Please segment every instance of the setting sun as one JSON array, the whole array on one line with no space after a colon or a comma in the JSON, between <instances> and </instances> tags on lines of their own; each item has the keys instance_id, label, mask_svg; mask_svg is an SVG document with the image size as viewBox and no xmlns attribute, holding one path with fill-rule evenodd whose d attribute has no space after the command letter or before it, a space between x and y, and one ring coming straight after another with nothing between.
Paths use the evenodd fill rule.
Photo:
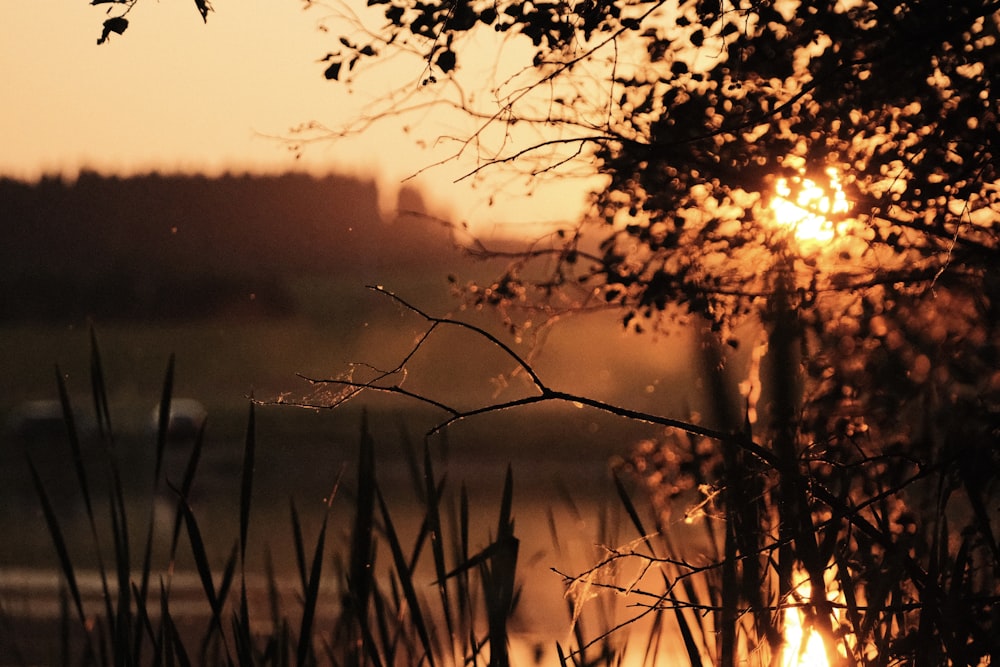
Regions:
<instances>
[{"instance_id":1,"label":"setting sun","mask_svg":"<svg viewBox=\"0 0 1000 667\"><path fill-rule=\"evenodd\" d=\"M836 170L829 168L826 172L829 177L829 185L825 189L809 178L799 177L794 178L795 189L786 177L778 179L775 185L776 196L772 199L770 206L776 221L782 227L792 231L796 239L803 243L818 244L826 243L832 241L839 227L828 217L845 213L849 210L849 203L841 187Z\"/></svg>"}]
</instances>

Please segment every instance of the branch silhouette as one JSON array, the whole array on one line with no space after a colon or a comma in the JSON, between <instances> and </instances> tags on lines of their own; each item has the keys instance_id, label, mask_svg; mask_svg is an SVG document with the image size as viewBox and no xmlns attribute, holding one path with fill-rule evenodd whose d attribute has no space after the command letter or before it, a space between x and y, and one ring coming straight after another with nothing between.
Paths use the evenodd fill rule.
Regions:
<instances>
[{"instance_id":1,"label":"branch silhouette","mask_svg":"<svg viewBox=\"0 0 1000 667\"><path fill-rule=\"evenodd\" d=\"M369 367L376 371L376 376L370 380L358 381L347 378L316 378L300 375L305 380L314 385L335 385L347 389L342 399L326 404L301 402L293 404L310 408L333 408L365 391L372 391L403 396L432 406L446 412L449 416L431 428L426 435L432 435L456 422L472 417L545 402L563 402L586 407L627 419L681 430L687 433L737 445L770 465L775 464L775 455L751 439L748 434L722 431L683 420L636 410L581 395L555 389L546 384L529 362L498 337L479 326L453 318L433 316L397 294L382 287L369 285L368 289L383 295L424 319L430 325L395 368L385 370ZM510 359L528 376L536 394L468 409L458 408L423 394L406 389L399 383L391 380L405 374L407 364L439 327L454 327L467 330L484 339Z\"/></svg>"}]
</instances>

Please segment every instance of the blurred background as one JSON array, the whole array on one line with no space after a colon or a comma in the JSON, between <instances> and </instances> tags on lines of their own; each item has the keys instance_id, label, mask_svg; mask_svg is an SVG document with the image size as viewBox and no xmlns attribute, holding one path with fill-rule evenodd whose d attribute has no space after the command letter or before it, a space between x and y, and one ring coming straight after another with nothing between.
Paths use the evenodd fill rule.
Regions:
<instances>
[{"instance_id":1,"label":"blurred background","mask_svg":"<svg viewBox=\"0 0 1000 667\"><path fill-rule=\"evenodd\" d=\"M428 328L425 320L365 286L379 284L434 316L452 315L495 333L532 362L549 386L644 411L684 418L700 411L692 335L627 336L610 313L586 315L560 322L541 339L513 341L494 313L464 309L451 286L496 275L501 265L473 261L460 249L472 233L500 247L527 238L540 223L573 222L586 205L586 182L566 181L551 189L480 180L454 182L462 167L449 165L409 178L441 156L401 124L327 145L305 146L288 139L291 128L319 117L331 125L362 112L366 96L323 81L320 62L331 37L317 28L324 10L294 2L218 2L206 25L187 2L140 3L130 15L130 30L97 47L103 14L99 7L43 1L5 4L0 11L0 70L6 93L0 111L0 464L0 535L17 536L0 542L0 581L7 610L46 614L45 597L25 584L31 571L54 575L56 560L25 465L26 452L36 462L66 523L70 547L80 564L92 557L57 404L56 372L65 379L87 450L96 455L90 368L91 330L100 347L119 452L136 506L144 506L152 475L153 417L170 354L177 354L174 394L208 417L205 453L193 500L215 557L224 558L234 538L239 469L250 395L261 400L331 402L332 395L298 377L342 378L355 362L394 368ZM613 495L608 462L657 430L568 405L545 405L468 420L427 441L454 484L470 483L473 504L494 516L507 463L512 465L526 576L544 576L546 584L531 589L550 598L531 607L539 618L563 610L558 579L549 570L557 553L576 551L586 563L600 526L599 511ZM267 542L283 542L290 498L316 522L336 479L352 475L362 409L367 411L379 450L380 478L402 514L413 501L410 452L422 450L424 433L446 416L441 411L395 397L368 394L332 411L266 405L259 408L254 530ZM531 392L512 360L467 330L437 334L408 365L407 388L462 408L515 398ZM192 440L188 431L168 451L168 477L177 478ZM422 75L403 69L386 77L387 88ZM550 531L554 511L573 534L556 539ZM290 552L270 543L279 563L291 563Z\"/></svg>"}]
</instances>

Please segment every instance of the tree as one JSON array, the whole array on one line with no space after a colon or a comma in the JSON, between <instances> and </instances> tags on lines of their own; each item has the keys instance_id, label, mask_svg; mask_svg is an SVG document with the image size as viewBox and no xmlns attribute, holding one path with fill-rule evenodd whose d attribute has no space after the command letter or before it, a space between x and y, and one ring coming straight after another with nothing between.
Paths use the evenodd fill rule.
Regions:
<instances>
[{"instance_id":1,"label":"tree","mask_svg":"<svg viewBox=\"0 0 1000 667\"><path fill-rule=\"evenodd\" d=\"M363 81L365 63L405 49L425 60L423 84L442 103L462 110L479 123L457 152L475 149L478 160L469 174L521 165L537 176L554 176L582 161L607 178L605 187L593 193L593 216L520 253L493 284L464 286L467 299L512 313L517 308L618 308L626 325L639 329L662 325L679 311L702 317L728 342L738 321L759 315L768 331L772 400L756 431L774 458L758 461L748 448L690 446L685 459L698 480L725 490L718 497L727 519L721 577L741 590L739 602L722 596L719 657L725 664L760 641L779 651L772 606L795 597L794 571L801 568L815 589L836 572L853 615L837 614L821 595L810 600L809 621L824 630L830 659L976 662L997 649L992 630L1000 552L986 508L995 497L1000 378L996 372L1000 201L998 92L1000 4L990 0L882 2L833 1L511 2L376 0L382 27L341 39L341 48L326 57L328 79ZM492 29L510 54L516 42L525 60L485 95L460 86L463 65L476 57L464 48ZM683 476L674 456L656 460L656 448L643 462L675 461L650 478ZM943 517L961 504L961 530L948 530ZM489 132L497 132L499 149L488 145ZM728 629L747 610L739 632ZM400 111L395 97L382 113ZM875 584L891 576L899 587Z\"/></svg>"},{"instance_id":2,"label":"tree","mask_svg":"<svg viewBox=\"0 0 1000 667\"><path fill-rule=\"evenodd\" d=\"M1000 561L993 513L1000 467L1000 379L998 357L1000 178L997 165L1000 134L1000 3L993 0L866 2L862 0L696 0L650 1L368 0L376 26L354 17L324 61L326 78L362 86L366 72L395 53L408 52L423 61L420 89L388 97L374 116L391 116L431 103L462 111L477 124L458 144L456 155L474 155L470 178L495 169L523 169L534 178L556 178L580 168L603 175L605 186L592 193L592 215L513 255L508 269L492 284L459 286L471 303L499 307L516 330L519 312L615 308L635 330L668 325L679 316L703 317L718 339L706 345L714 368L740 321L760 317L770 360L771 400L745 428L721 406L712 446L696 428L673 444L684 456L663 456L659 445L642 455L643 467L722 490L713 499L726 520L717 575L718 660L730 665L739 649L780 652L779 608L798 596L795 578L800 569L816 590L832 574L839 578L842 600L831 604L818 594L803 601L809 622L822 631L831 660L844 653L856 662L976 663L993 655ZM473 89L462 78L490 33L504 57L500 79ZM683 624L676 599L663 597L649 606L674 609Z\"/></svg>"},{"instance_id":3,"label":"tree","mask_svg":"<svg viewBox=\"0 0 1000 667\"><path fill-rule=\"evenodd\" d=\"M604 298L632 316L652 317L672 301L718 320L743 311L759 294L758 265L730 261L737 252L752 259L761 246L771 256L775 239L761 236L762 209L781 178L795 201L807 180L826 186L832 170L852 210L838 212L834 225L852 217L864 223L847 235L865 242L849 249L850 271L809 271L806 285L817 291L866 287L877 284L973 278L995 255L998 118L995 70L1000 54L996 44L999 3L982 0L957 3L729 2L423 2L375 0L387 23L364 44L342 37L340 51L327 55L327 77L337 79L364 61L383 57L393 49L411 49L427 60L425 83L437 95L447 94L441 79L462 70L462 42L490 29L532 42L512 90L499 87L492 113L469 95L446 101L482 119L482 125L537 125L547 139L483 158L475 171L543 154L548 163L532 162L534 171L554 170L579 155L609 177L608 187L594 195L601 254L592 257L570 252L581 241L573 234L554 274L563 283L570 277L601 288Z\"/></svg>"}]
</instances>

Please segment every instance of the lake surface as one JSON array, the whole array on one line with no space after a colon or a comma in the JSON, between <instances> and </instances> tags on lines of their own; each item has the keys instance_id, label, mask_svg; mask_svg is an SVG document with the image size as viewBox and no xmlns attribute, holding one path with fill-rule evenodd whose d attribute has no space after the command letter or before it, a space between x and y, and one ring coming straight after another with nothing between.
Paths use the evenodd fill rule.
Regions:
<instances>
[{"instance_id":1,"label":"lake surface","mask_svg":"<svg viewBox=\"0 0 1000 667\"><path fill-rule=\"evenodd\" d=\"M642 438L657 437L659 429L568 404L549 404L475 417L424 440L424 434L446 414L400 397L370 394L334 410L311 411L273 404L257 407L257 456L250 532L252 565L261 573L265 546L276 564L279 577L290 578L295 572L289 507L292 500L301 515L307 543L315 537L328 496L340 480L333 506L331 551L341 550L349 531L362 410L376 443L378 478L405 543L415 535L421 511L413 477L413 459L422 460L424 443L455 497L464 482L469 492L474 545L485 546L495 530L505 470L512 466L516 531L522 541L518 570L526 586L517 625L526 636L562 637L569 625L561 578L550 570L581 571L600 557L600 544L623 544L637 537L624 517L610 478L610 462ZM141 543L151 512L160 526L169 526L173 500L169 490L151 491L153 444L149 414L158 399L167 357L177 353L176 395L196 398L209 410L205 447L191 501L215 567L220 567L237 536L240 472L249 394L265 399L324 398L294 374L334 378L359 359L390 369L424 332L426 323L396 308L331 325L308 320L108 326L98 330L117 438L115 445L125 481L136 544ZM17 536L0 544L0 594L7 609L21 610L25 616L52 617L56 558L24 461L28 451L39 469L59 515L74 562L85 571L97 564L65 439L58 431L34 439L14 432L7 423L0 449L0 535ZM554 329L531 361L548 385L640 410L681 417L699 409L697 379L691 375L691 337L660 338L624 336L608 316ZM50 400L56 396L52 363L59 362L84 429L89 422L89 334L85 329L23 326L0 328L8 374L1 382L0 405L8 415L28 401ZM405 387L464 408L529 395L530 390L510 358L460 331L436 337L412 362ZM190 445L178 444L167 453L167 477L179 481ZM89 470L99 490L103 476L100 443L87 440ZM170 532L165 528L156 537L161 563ZM519 355L532 353L511 343Z\"/></svg>"}]
</instances>

